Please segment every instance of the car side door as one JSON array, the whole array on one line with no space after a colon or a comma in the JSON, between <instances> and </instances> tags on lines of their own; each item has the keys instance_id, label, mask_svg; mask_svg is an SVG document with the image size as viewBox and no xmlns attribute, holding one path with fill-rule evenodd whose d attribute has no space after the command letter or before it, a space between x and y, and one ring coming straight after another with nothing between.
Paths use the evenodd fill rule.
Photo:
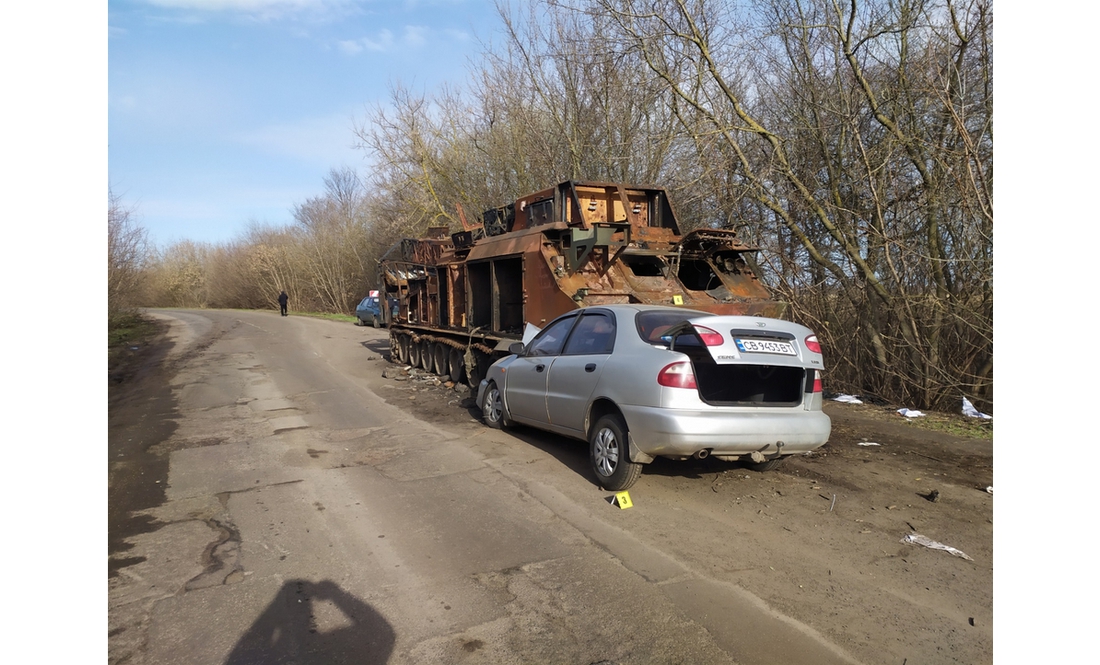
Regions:
<instances>
[{"instance_id":1,"label":"car side door","mask_svg":"<svg viewBox=\"0 0 1100 665\"><path fill-rule=\"evenodd\" d=\"M548 371L563 347L570 330L578 318L577 314L569 314L553 321L536 336L508 367L504 393L504 397L509 415L514 421L546 429L549 424L546 401Z\"/></svg>"},{"instance_id":2,"label":"car side door","mask_svg":"<svg viewBox=\"0 0 1100 665\"><path fill-rule=\"evenodd\" d=\"M560 355L555 358L549 370L547 381L547 407L549 423L554 430L564 434L585 438L585 421L589 402L599 380L604 367L614 348L617 331L614 316L609 312L596 310L584 313L573 329Z\"/></svg>"}]
</instances>

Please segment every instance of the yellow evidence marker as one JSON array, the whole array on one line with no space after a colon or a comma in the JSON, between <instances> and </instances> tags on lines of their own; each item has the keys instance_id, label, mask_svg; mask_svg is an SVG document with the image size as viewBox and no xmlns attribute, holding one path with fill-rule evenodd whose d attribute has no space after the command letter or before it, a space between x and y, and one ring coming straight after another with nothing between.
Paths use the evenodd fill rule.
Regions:
<instances>
[{"instance_id":1,"label":"yellow evidence marker","mask_svg":"<svg viewBox=\"0 0 1100 665\"><path fill-rule=\"evenodd\" d=\"M674 305L683 305L683 299L681 295L677 294L672 296L672 301Z\"/></svg>"},{"instance_id":2,"label":"yellow evidence marker","mask_svg":"<svg viewBox=\"0 0 1100 665\"><path fill-rule=\"evenodd\" d=\"M633 504L629 495L628 491L623 491L615 494L615 498L616 502L620 509L624 509L631 508Z\"/></svg>"}]
</instances>

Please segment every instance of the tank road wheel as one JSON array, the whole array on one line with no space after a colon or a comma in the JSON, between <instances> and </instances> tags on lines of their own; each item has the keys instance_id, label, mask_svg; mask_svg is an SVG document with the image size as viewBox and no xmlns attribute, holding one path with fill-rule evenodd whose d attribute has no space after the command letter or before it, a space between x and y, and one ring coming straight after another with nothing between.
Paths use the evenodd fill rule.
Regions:
<instances>
[{"instance_id":1,"label":"tank road wheel","mask_svg":"<svg viewBox=\"0 0 1100 665\"><path fill-rule=\"evenodd\" d=\"M418 345L420 354L419 359L419 367L427 372L432 373L434 363L432 349L432 343L426 340L422 340Z\"/></svg>"},{"instance_id":2,"label":"tank road wheel","mask_svg":"<svg viewBox=\"0 0 1100 665\"><path fill-rule=\"evenodd\" d=\"M468 373L469 385L475 392L478 388L481 380L485 378L488 368L491 364L487 355L481 352L472 350L473 360L473 365Z\"/></svg>"},{"instance_id":3,"label":"tank road wheel","mask_svg":"<svg viewBox=\"0 0 1100 665\"><path fill-rule=\"evenodd\" d=\"M390 362L400 362L400 339L396 336L390 333L389 337L390 347Z\"/></svg>"},{"instance_id":4,"label":"tank road wheel","mask_svg":"<svg viewBox=\"0 0 1100 665\"><path fill-rule=\"evenodd\" d=\"M447 376L449 372L448 363L448 353L449 347L441 343L436 343L432 346L433 358L433 370L435 374L443 377Z\"/></svg>"},{"instance_id":5,"label":"tank road wheel","mask_svg":"<svg viewBox=\"0 0 1100 665\"><path fill-rule=\"evenodd\" d=\"M490 427L496 429L502 429L512 424L505 419L502 403L502 395L495 382L490 382L486 389L484 398L481 407L485 424Z\"/></svg>"},{"instance_id":6,"label":"tank road wheel","mask_svg":"<svg viewBox=\"0 0 1100 665\"><path fill-rule=\"evenodd\" d=\"M448 351L448 369L449 379L456 384L460 384L465 377L465 370L462 353L458 349L450 348Z\"/></svg>"},{"instance_id":7,"label":"tank road wheel","mask_svg":"<svg viewBox=\"0 0 1100 665\"><path fill-rule=\"evenodd\" d=\"M398 341L399 361L404 364L409 364L410 344L410 340L408 336L403 334L397 336Z\"/></svg>"},{"instance_id":8,"label":"tank road wheel","mask_svg":"<svg viewBox=\"0 0 1100 665\"><path fill-rule=\"evenodd\" d=\"M406 362L413 367L419 367L421 358L421 344L413 340L409 336L408 340L407 357Z\"/></svg>"},{"instance_id":9,"label":"tank road wheel","mask_svg":"<svg viewBox=\"0 0 1100 665\"><path fill-rule=\"evenodd\" d=\"M641 472L641 465L630 461L627 449L627 427L618 415L608 414L598 420L590 435L590 455L592 468L600 485L606 490L615 491L626 490L634 484Z\"/></svg>"}]
</instances>

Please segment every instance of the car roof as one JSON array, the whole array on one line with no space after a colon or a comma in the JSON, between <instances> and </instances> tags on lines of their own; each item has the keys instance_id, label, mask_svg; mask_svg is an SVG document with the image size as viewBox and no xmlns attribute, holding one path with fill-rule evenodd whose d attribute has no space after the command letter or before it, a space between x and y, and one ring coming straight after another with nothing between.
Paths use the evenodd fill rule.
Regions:
<instances>
[{"instance_id":1,"label":"car roof","mask_svg":"<svg viewBox=\"0 0 1100 665\"><path fill-rule=\"evenodd\" d=\"M582 312L586 310L608 310L617 313L621 313L653 311L672 311L681 312L688 316L714 316L714 313L702 311L671 305L656 305L646 304L629 303L625 304L609 304L591 305L576 310Z\"/></svg>"}]
</instances>

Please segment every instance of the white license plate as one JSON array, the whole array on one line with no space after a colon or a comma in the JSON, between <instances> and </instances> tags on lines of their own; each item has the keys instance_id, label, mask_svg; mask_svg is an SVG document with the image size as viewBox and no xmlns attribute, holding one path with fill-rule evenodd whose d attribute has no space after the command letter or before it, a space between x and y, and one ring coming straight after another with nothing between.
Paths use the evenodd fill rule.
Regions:
<instances>
[{"instance_id":1,"label":"white license plate","mask_svg":"<svg viewBox=\"0 0 1100 665\"><path fill-rule=\"evenodd\" d=\"M734 340L740 352L755 353L767 353L789 355L797 355L796 350L790 342L782 341L748 340L736 339Z\"/></svg>"}]
</instances>

